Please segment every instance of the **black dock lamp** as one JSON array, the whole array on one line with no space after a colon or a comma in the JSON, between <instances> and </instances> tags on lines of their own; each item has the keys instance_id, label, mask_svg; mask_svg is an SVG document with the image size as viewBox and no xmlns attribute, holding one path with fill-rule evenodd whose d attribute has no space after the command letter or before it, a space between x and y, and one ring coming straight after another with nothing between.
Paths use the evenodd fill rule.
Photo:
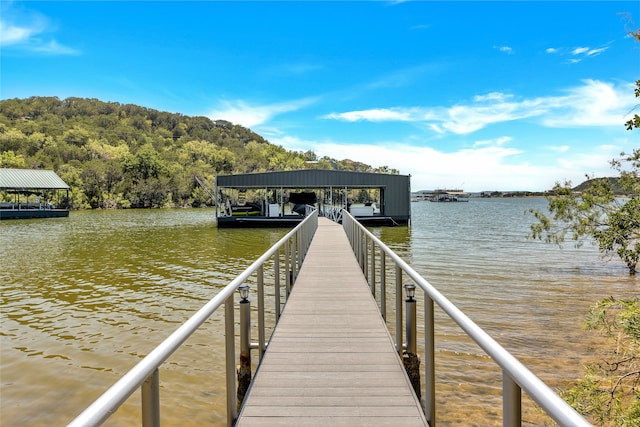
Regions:
<instances>
[{"instance_id":1,"label":"black dock lamp","mask_svg":"<svg viewBox=\"0 0 640 427\"><path fill-rule=\"evenodd\" d=\"M414 283L408 283L404 285L407 298L405 301L406 305L406 350L408 353L415 354L417 353L416 325L416 300L414 299L416 287Z\"/></svg>"},{"instance_id":2,"label":"black dock lamp","mask_svg":"<svg viewBox=\"0 0 640 427\"><path fill-rule=\"evenodd\" d=\"M417 353L416 301L415 298L416 285L412 283L408 283L404 285L407 298L405 301L406 309L406 350L403 356L403 363L417 397L420 399L421 395L420 370L420 359Z\"/></svg>"},{"instance_id":3,"label":"black dock lamp","mask_svg":"<svg viewBox=\"0 0 640 427\"><path fill-rule=\"evenodd\" d=\"M248 298L250 286L246 284L245 284L238 286L238 290L240 294L241 298L240 304L241 303L247 303L249 302Z\"/></svg>"}]
</instances>

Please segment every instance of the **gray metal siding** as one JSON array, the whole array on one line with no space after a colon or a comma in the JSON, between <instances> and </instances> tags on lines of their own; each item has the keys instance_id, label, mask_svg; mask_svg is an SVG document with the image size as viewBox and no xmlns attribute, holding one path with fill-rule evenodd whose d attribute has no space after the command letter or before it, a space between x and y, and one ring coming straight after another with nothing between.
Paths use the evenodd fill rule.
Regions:
<instances>
[{"instance_id":1,"label":"gray metal siding","mask_svg":"<svg viewBox=\"0 0 640 427\"><path fill-rule=\"evenodd\" d=\"M55 172L48 170L18 169L0 169L0 189L5 190L11 189L18 190L51 189L68 189L70 188Z\"/></svg>"},{"instance_id":2,"label":"gray metal siding","mask_svg":"<svg viewBox=\"0 0 640 427\"><path fill-rule=\"evenodd\" d=\"M385 194L384 201L384 215L403 218L410 218L410 175L398 175L313 169L303 170L271 172L218 176L216 180L217 186L223 188L284 188L309 189L333 187L338 188L382 188Z\"/></svg>"}]
</instances>

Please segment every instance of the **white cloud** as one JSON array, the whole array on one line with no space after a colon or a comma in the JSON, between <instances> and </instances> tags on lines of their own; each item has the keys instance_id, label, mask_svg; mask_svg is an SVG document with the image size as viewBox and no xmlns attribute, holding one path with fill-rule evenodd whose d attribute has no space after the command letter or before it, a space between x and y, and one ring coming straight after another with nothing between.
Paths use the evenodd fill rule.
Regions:
<instances>
[{"instance_id":1,"label":"white cloud","mask_svg":"<svg viewBox=\"0 0 640 427\"><path fill-rule=\"evenodd\" d=\"M79 50L74 49L60 44L55 40L51 40L48 42L35 44L31 47L33 51L54 55L74 55L79 53Z\"/></svg>"},{"instance_id":2,"label":"white cloud","mask_svg":"<svg viewBox=\"0 0 640 427\"><path fill-rule=\"evenodd\" d=\"M323 118L341 120L349 122L366 121L415 121L411 110L397 108L386 109L375 109L358 111L354 111L343 113L332 113L325 116Z\"/></svg>"},{"instance_id":3,"label":"white cloud","mask_svg":"<svg viewBox=\"0 0 640 427\"><path fill-rule=\"evenodd\" d=\"M549 146L548 148L553 151L557 152L562 153L566 152L570 150L570 147L567 145L564 145L560 146Z\"/></svg>"},{"instance_id":4,"label":"white cloud","mask_svg":"<svg viewBox=\"0 0 640 427\"><path fill-rule=\"evenodd\" d=\"M290 136L277 136L269 140L288 149L299 151L313 150L319 157L326 156L337 159L352 159L376 166L386 166L397 169L403 174L410 174L413 191L443 187L460 186L469 191L543 191L552 188L556 181L571 180L575 185L585 180L585 174L607 176L611 174L608 161L619 153L621 147L603 146L584 151L580 154L572 153L563 154L567 151L564 147L547 147L556 151L553 162L534 164L528 158L527 153L519 149L507 147L512 138L505 136L494 140L476 141L471 148L464 148L451 152L445 152L426 146L421 146L392 142L378 142L364 145L329 141L315 141L303 140Z\"/></svg>"},{"instance_id":5,"label":"white cloud","mask_svg":"<svg viewBox=\"0 0 640 427\"><path fill-rule=\"evenodd\" d=\"M515 53L513 49L514 48L512 48L508 46L494 46L495 49L497 49L502 52L509 54L513 54Z\"/></svg>"},{"instance_id":6,"label":"white cloud","mask_svg":"<svg viewBox=\"0 0 640 427\"><path fill-rule=\"evenodd\" d=\"M475 141L473 145L474 147L489 146L501 146L511 141L513 139L512 138L508 136L504 136L496 139Z\"/></svg>"},{"instance_id":7,"label":"white cloud","mask_svg":"<svg viewBox=\"0 0 640 427\"><path fill-rule=\"evenodd\" d=\"M526 99L516 99L515 95L496 92L476 96L470 103L453 105L448 107L394 107L331 113L323 118L350 122L365 121L379 122L384 121L411 122L421 123L438 133L469 134L496 123L535 118L545 126L569 128L579 126L618 126L635 104L631 84L621 84L616 86L612 83L593 80L585 80L582 85L565 90L565 94L560 96L551 96Z\"/></svg>"},{"instance_id":8,"label":"white cloud","mask_svg":"<svg viewBox=\"0 0 640 427\"><path fill-rule=\"evenodd\" d=\"M578 47L573 49L569 52L573 57L566 62L573 64L578 63L588 58L594 57L598 56L607 50L608 46L596 48L584 47Z\"/></svg>"},{"instance_id":9,"label":"white cloud","mask_svg":"<svg viewBox=\"0 0 640 427\"><path fill-rule=\"evenodd\" d=\"M609 48L607 47L594 48L586 47L577 47L579 48L574 48L571 52L571 54L578 56L596 56L604 52Z\"/></svg>"},{"instance_id":10,"label":"white cloud","mask_svg":"<svg viewBox=\"0 0 640 427\"><path fill-rule=\"evenodd\" d=\"M498 92L493 92L483 95L477 95L474 97L474 101L478 102L489 101L498 101L502 102L513 98L513 95L509 94L506 94Z\"/></svg>"},{"instance_id":11,"label":"white cloud","mask_svg":"<svg viewBox=\"0 0 640 427\"><path fill-rule=\"evenodd\" d=\"M11 8L11 2L8 2L2 6L2 15L0 18L0 46L4 49L16 49L24 51L52 55L72 55L79 54L78 50L62 44L47 35L52 29L47 18L36 12L27 10L16 11Z\"/></svg>"},{"instance_id":12,"label":"white cloud","mask_svg":"<svg viewBox=\"0 0 640 427\"><path fill-rule=\"evenodd\" d=\"M28 40L32 34L34 34L35 30L31 28L17 26L0 20L0 46L8 46L24 42Z\"/></svg>"},{"instance_id":13,"label":"white cloud","mask_svg":"<svg viewBox=\"0 0 640 427\"><path fill-rule=\"evenodd\" d=\"M551 114L546 115L543 119L543 124L552 127L562 127L566 128L579 126L583 127L600 126L620 126L624 121L624 117L635 105L636 101L633 97L633 86L629 84L622 84L617 87L612 84L594 80L584 80L582 86L566 89L566 95L558 97L550 97L545 100Z\"/></svg>"},{"instance_id":14,"label":"white cloud","mask_svg":"<svg viewBox=\"0 0 640 427\"><path fill-rule=\"evenodd\" d=\"M596 56L602 53L608 49L608 47L604 47L602 48L592 49L587 52L586 53L587 56Z\"/></svg>"},{"instance_id":15,"label":"white cloud","mask_svg":"<svg viewBox=\"0 0 640 427\"><path fill-rule=\"evenodd\" d=\"M246 102L241 100L231 101L221 101L218 106L208 113L208 117L214 120L219 119L223 119L249 128L261 125L267 123L276 115L301 109L315 102L316 98L305 98L303 99L273 104L261 105L251 105Z\"/></svg>"},{"instance_id":16,"label":"white cloud","mask_svg":"<svg viewBox=\"0 0 640 427\"><path fill-rule=\"evenodd\" d=\"M583 46L569 49L567 48L560 48L552 47L545 50L546 53L560 55L564 57L569 56L571 57L566 60L566 63L573 64L579 63L588 58L594 57L598 56L608 50L609 46L605 46L594 48Z\"/></svg>"}]
</instances>

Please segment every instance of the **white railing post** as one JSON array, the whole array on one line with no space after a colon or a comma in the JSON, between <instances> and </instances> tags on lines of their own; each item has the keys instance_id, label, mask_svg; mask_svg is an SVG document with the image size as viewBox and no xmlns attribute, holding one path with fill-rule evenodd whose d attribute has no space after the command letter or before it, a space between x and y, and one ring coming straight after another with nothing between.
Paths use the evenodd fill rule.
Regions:
<instances>
[{"instance_id":1,"label":"white railing post","mask_svg":"<svg viewBox=\"0 0 640 427\"><path fill-rule=\"evenodd\" d=\"M275 315L276 323L278 322L281 313L280 308L281 301L280 290L280 249L274 254L274 295L275 311Z\"/></svg>"},{"instance_id":2,"label":"white railing post","mask_svg":"<svg viewBox=\"0 0 640 427\"><path fill-rule=\"evenodd\" d=\"M369 285L369 262L368 243L368 239L366 235L367 234L363 234L362 248L363 255L363 259L362 268L365 279Z\"/></svg>"},{"instance_id":3,"label":"white railing post","mask_svg":"<svg viewBox=\"0 0 640 427\"><path fill-rule=\"evenodd\" d=\"M258 325L259 347L259 360L261 361L263 357L266 347L265 317L265 308L264 285L264 265L261 265L257 271L257 280L258 302Z\"/></svg>"},{"instance_id":4,"label":"white railing post","mask_svg":"<svg viewBox=\"0 0 640 427\"><path fill-rule=\"evenodd\" d=\"M285 272L285 284L286 298L288 299L289 295L291 291L292 279L291 275L290 254L291 249L290 248L290 243L288 239L284 244L284 250Z\"/></svg>"},{"instance_id":5,"label":"white railing post","mask_svg":"<svg viewBox=\"0 0 640 427\"><path fill-rule=\"evenodd\" d=\"M297 254L298 250L297 245L297 232L296 235L292 236L291 240L290 249L291 253L290 254L291 258L290 262L291 270L291 285L293 285L297 276Z\"/></svg>"},{"instance_id":6,"label":"white railing post","mask_svg":"<svg viewBox=\"0 0 640 427\"><path fill-rule=\"evenodd\" d=\"M234 310L234 298L232 293L225 301L225 347L226 383L227 405L227 427L233 427L237 416L236 386L235 363L235 343Z\"/></svg>"},{"instance_id":7,"label":"white railing post","mask_svg":"<svg viewBox=\"0 0 640 427\"><path fill-rule=\"evenodd\" d=\"M240 324L240 355L239 364L237 370L238 381L236 410L238 414L250 385L252 376L251 367L251 305L248 298L249 292L249 286L244 284L238 288L241 295L241 299L239 305L240 316L239 320Z\"/></svg>"},{"instance_id":8,"label":"white railing post","mask_svg":"<svg viewBox=\"0 0 640 427\"><path fill-rule=\"evenodd\" d=\"M517 427L522 425L521 416L521 389L515 381L510 377L508 373L503 370L503 427Z\"/></svg>"},{"instance_id":9,"label":"white railing post","mask_svg":"<svg viewBox=\"0 0 640 427\"><path fill-rule=\"evenodd\" d=\"M159 381L159 370L155 369L153 373L149 376L141 386L142 408L142 423L143 427L159 427L160 425Z\"/></svg>"},{"instance_id":10,"label":"white railing post","mask_svg":"<svg viewBox=\"0 0 640 427\"><path fill-rule=\"evenodd\" d=\"M380 278L380 295L381 313L382 317L386 320L387 315L386 314L386 259L385 252L381 250L380 271L381 269Z\"/></svg>"},{"instance_id":11,"label":"white railing post","mask_svg":"<svg viewBox=\"0 0 640 427\"><path fill-rule=\"evenodd\" d=\"M396 300L395 308L396 316L396 344L397 350L400 356L402 356L403 350L403 328L402 321L403 317L402 284L402 269L396 264L395 272L396 290L395 288Z\"/></svg>"},{"instance_id":12,"label":"white railing post","mask_svg":"<svg viewBox=\"0 0 640 427\"><path fill-rule=\"evenodd\" d=\"M376 294L376 284L375 263L376 247L375 243L372 238L371 243L370 249L371 255L371 266L370 270L371 286L372 294L375 300Z\"/></svg>"},{"instance_id":13,"label":"white railing post","mask_svg":"<svg viewBox=\"0 0 640 427\"><path fill-rule=\"evenodd\" d=\"M425 290L424 295L424 326L425 376L425 415L430 427L436 427L435 389L435 341L434 318L434 301L429 297Z\"/></svg>"},{"instance_id":14,"label":"white railing post","mask_svg":"<svg viewBox=\"0 0 640 427\"><path fill-rule=\"evenodd\" d=\"M297 266L296 271L299 271L303 258L303 240L304 228L301 228L297 235L296 243L297 251ZM296 275L297 277L297 272Z\"/></svg>"}]
</instances>

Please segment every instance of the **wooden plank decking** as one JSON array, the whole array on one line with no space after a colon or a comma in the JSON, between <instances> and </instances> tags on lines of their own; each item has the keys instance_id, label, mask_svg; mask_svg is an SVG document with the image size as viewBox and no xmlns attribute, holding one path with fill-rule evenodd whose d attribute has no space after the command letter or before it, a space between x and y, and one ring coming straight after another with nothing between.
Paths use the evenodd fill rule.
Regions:
<instances>
[{"instance_id":1,"label":"wooden plank decking","mask_svg":"<svg viewBox=\"0 0 640 427\"><path fill-rule=\"evenodd\" d=\"M395 347L341 226L320 217L318 228L281 318L258 370L237 422L237 427L268 426L428 426Z\"/></svg>"}]
</instances>

